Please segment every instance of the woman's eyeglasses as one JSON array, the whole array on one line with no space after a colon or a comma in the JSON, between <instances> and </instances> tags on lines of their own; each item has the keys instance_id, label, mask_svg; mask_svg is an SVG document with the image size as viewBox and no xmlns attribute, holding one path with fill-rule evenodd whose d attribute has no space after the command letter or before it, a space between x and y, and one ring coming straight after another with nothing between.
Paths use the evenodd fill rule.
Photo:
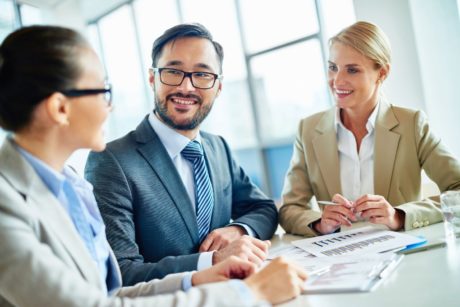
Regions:
<instances>
[{"instance_id":1,"label":"woman's eyeglasses","mask_svg":"<svg viewBox=\"0 0 460 307\"><path fill-rule=\"evenodd\" d=\"M80 97L90 95L104 94L104 98L106 101L108 106L111 106L112 102L112 86L108 83L104 88L98 89L72 89L64 91L61 91L61 93L68 97Z\"/></svg>"}]
</instances>

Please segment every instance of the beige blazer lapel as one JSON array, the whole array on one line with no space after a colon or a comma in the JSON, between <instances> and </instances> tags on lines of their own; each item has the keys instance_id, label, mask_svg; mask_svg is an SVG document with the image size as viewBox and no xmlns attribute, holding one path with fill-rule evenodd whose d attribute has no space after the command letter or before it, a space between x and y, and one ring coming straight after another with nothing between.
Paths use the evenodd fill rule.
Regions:
<instances>
[{"instance_id":1,"label":"beige blazer lapel","mask_svg":"<svg viewBox=\"0 0 460 307\"><path fill-rule=\"evenodd\" d=\"M388 198L390 185L397 151L400 138L400 135L391 131L394 127L398 126L399 122L395 116L389 104L383 101L381 101L379 105L379 109L377 117L375 130L374 169L374 193Z\"/></svg>"},{"instance_id":2,"label":"beige blazer lapel","mask_svg":"<svg viewBox=\"0 0 460 307\"><path fill-rule=\"evenodd\" d=\"M11 183L22 195L40 221L40 224L54 235L61 243L75 263L82 275L93 284L97 284L100 289L101 283L98 272L98 268L87 251L86 247L81 239L68 214L59 202L45 185L32 167L20 154L13 146L9 140L6 140L0 152L0 161L5 162L3 174Z\"/></svg>"},{"instance_id":3,"label":"beige blazer lapel","mask_svg":"<svg viewBox=\"0 0 460 307\"><path fill-rule=\"evenodd\" d=\"M334 127L335 108L333 108L325 113L314 129L318 132L318 136L314 138L312 142L317 161L330 198L331 200L335 193L341 193L341 187L339 171L340 171L339 163L338 150L336 131Z\"/></svg>"}]
</instances>

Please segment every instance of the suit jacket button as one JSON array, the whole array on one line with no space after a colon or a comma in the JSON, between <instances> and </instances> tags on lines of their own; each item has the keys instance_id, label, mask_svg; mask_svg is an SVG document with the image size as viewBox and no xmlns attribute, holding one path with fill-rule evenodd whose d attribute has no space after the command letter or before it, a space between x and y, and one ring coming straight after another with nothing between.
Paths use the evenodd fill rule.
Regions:
<instances>
[{"instance_id":1,"label":"suit jacket button","mask_svg":"<svg viewBox=\"0 0 460 307\"><path fill-rule=\"evenodd\" d=\"M425 220L424 222L424 226L428 226L430 224L428 220Z\"/></svg>"},{"instance_id":2,"label":"suit jacket button","mask_svg":"<svg viewBox=\"0 0 460 307\"><path fill-rule=\"evenodd\" d=\"M420 225L418 221L416 221L413 223L413 227L415 228L418 228Z\"/></svg>"}]
</instances>

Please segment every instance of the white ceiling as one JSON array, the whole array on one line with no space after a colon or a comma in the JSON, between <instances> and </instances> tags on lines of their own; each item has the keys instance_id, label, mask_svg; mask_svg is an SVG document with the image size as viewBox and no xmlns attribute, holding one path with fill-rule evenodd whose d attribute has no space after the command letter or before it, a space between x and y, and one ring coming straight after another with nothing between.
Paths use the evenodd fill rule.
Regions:
<instances>
[{"instance_id":1,"label":"white ceiling","mask_svg":"<svg viewBox=\"0 0 460 307\"><path fill-rule=\"evenodd\" d=\"M65 2L69 0L20 0L17 2L29 4L39 8L44 8L51 9L56 7L60 2ZM85 0L80 0L83 1L87 1Z\"/></svg>"},{"instance_id":2,"label":"white ceiling","mask_svg":"<svg viewBox=\"0 0 460 307\"><path fill-rule=\"evenodd\" d=\"M57 10L61 8L66 6L75 8L75 5L80 8L80 13L85 20L88 21L94 19L116 7L122 3L129 2L126 0L18 0L18 2L23 3L29 4L38 8L45 9L53 10Z\"/></svg>"}]
</instances>

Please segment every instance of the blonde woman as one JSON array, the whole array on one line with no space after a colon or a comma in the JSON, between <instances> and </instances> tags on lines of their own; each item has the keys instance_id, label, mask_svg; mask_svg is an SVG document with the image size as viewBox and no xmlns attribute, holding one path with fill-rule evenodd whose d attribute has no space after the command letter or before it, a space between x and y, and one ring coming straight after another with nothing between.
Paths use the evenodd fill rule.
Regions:
<instances>
[{"instance_id":1,"label":"blonde woman","mask_svg":"<svg viewBox=\"0 0 460 307\"><path fill-rule=\"evenodd\" d=\"M0 306L198 306L253 305L261 300L276 303L298 295L306 277L302 270L279 259L257 273L253 264L234 257L204 271L169 275L162 280L155 280L122 289L119 267L106 238L104 225L89 183L78 176L64 162L78 148L88 148L98 151L105 149L102 126L111 110L111 89L104 81L104 71L98 58L84 38L73 30L48 26L34 26L21 29L9 35L0 46L0 126L11 133L0 149ZM231 278L247 278L243 281L235 280L198 287L189 287L217 281L225 281Z\"/></svg>"},{"instance_id":2,"label":"blonde woman","mask_svg":"<svg viewBox=\"0 0 460 307\"><path fill-rule=\"evenodd\" d=\"M286 178L283 193L283 204L280 210L280 223L287 232L308 236L328 234L337 231L343 225L349 226L359 219L385 225L392 230L408 230L439 222L443 219L438 203L421 197L421 169L438 185L441 191L460 189L460 164L445 148L431 130L423 112L396 106L386 101L381 93L381 86L390 73L391 63L391 53L389 41L381 29L372 23L360 21L346 28L330 39L330 53L328 71L328 83L336 105L329 110L312 115L301 121L294 147L294 152ZM311 201L313 197L320 201L333 201L335 205L320 205L320 211L314 210Z\"/></svg>"}]
</instances>

